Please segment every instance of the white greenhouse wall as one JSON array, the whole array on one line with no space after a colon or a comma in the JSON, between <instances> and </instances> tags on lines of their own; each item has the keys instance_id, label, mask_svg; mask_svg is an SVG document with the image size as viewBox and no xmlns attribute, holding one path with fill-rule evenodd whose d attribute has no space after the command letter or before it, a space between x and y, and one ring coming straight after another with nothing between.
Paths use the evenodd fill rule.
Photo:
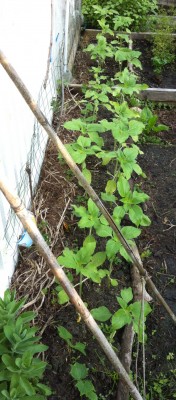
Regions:
<instances>
[{"instance_id":1,"label":"white greenhouse wall","mask_svg":"<svg viewBox=\"0 0 176 400\"><path fill-rule=\"evenodd\" d=\"M52 117L51 101L56 95L56 86L58 78L68 71L73 60L79 36L81 0L0 0L1 5L0 16L0 27L1 49L5 54L22 79L35 100L37 100L42 110L51 123ZM35 120L33 115L5 71L0 64L0 157L1 167L13 190L17 190L26 207L30 206L29 180L26 171L26 162L31 167L33 187L37 184L47 141L47 135ZM17 240L22 231L21 225L10 208L2 193L0 193L0 297L9 284L18 256ZM52 43L50 54L50 67L46 87L42 87L46 77L48 56L50 43Z\"/></svg>"}]
</instances>

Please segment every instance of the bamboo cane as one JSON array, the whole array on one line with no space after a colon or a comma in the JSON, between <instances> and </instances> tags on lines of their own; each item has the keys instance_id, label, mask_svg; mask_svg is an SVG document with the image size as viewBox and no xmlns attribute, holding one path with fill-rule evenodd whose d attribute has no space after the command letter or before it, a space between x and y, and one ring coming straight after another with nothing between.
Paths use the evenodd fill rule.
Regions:
<instances>
[{"instance_id":1,"label":"bamboo cane","mask_svg":"<svg viewBox=\"0 0 176 400\"><path fill-rule=\"evenodd\" d=\"M35 101L33 100L31 95L21 79L15 70L9 62L1 50L0 51L0 62L7 73L14 83L26 102L33 113L39 122L43 127L48 134L48 135L55 145L58 150L62 155L67 164L90 197L92 199L106 219L113 230L124 247L131 259L134 264L138 269L140 273L145 279L148 286L152 291L157 299L163 306L169 314L175 324L176 322L176 316L170 308L158 290L145 269L144 268L141 260L137 258L133 250L128 243L117 226L114 222L111 216L100 199L97 194L87 181L82 173L76 164L50 124L44 115Z\"/></svg>"},{"instance_id":2,"label":"bamboo cane","mask_svg":"<svg viewBox=\"0 0 176 400\"><path fill-rule=\"evenodd\" d=\"M52 272L57 279L60 283L67 294L71 302L75 307L78 312L98 342L112 365L119 375L119 376L128 387L132 397L136 400L142 400L141 396L137 389L130 379L128 375L110 344L97 324L80 297L69 280L61 267L58 263L55 257L46 243L37 227L32 218L31 214L26 210L19 197L11 191L10 186L5 183L5 179L0 176L0 189L27 231L35 244L38 250L41 255L45 260L49 266Z\"/></svg>"}]
</instances>

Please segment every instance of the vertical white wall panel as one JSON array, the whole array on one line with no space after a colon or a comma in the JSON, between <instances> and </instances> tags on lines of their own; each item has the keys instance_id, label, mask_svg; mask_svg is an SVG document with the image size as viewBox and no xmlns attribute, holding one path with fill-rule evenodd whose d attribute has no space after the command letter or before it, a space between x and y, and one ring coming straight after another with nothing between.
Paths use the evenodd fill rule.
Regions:
<instances>
[{"instance_id":1,"label":"vertical white wall panel","mask_svg":"<svg viewBox=\"0 0 176 400\"><path fill-rule=\"evenodd\" d=\"M53 0L52 15L51 19L51 0L0 0L0 36L1 48L26 85L33 97L39 104L49 121L52 119L51 101L56 95L56 82L62 72L65 32L66 0ZM24 203L28 208L30 201L28 178L25 169L27 161L31 163L33 183L34 187L38 180L47 141L47 135L35 120L33 115L10 79L0 64L0 160L1 166L13 190L17 189ZM22 228L19 222L11 212L8 204L0 191L0 297L8 285L18 256L17 240ZM79 25L76 21L80 20L80 0L70 0L69 26L68 51L68 58L71 51ZM50 55L50 65L46 88L42 87L46 77L48 54L51 38L52 44Z\"/></svg>"}]
</instances>

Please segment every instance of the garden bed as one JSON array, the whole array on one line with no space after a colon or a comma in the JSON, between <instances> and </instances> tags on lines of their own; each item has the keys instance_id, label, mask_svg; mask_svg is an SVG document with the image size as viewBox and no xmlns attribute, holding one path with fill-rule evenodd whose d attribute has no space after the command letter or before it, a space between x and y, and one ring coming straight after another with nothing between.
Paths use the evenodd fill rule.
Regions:
<instances>
[{"instance_id":1,"label":"garden bed","mask_svg":"<svg viewBox=\"0 0 176 400\"><path fill-rule=\"evenodd\" d=\"M153 222L151 226L145 229L138 245L141 253L149 252L150 256L144 259L145 266L170 306L176 313L175 289L176 285L175 254L176 195L175 152L176 148L175 144L176 136L175 110L158 110L161 123L170 123L170 129L168 133L159 135L166 145L147 144L142 147L144 154L141 158L141 163L147 177L144 183L145 191L151 196L147 206L147 213L151 218ZM50 347L46 355L49 365L45 375L45 379L55 392L49 399L54 400L58 399L73 400L80 398L69 372L71 362L75 359L85 363L89 368L89 375L95 387L100 399L115 399L117 379L111 367L85 327L82 321L78 321L78 317L75 313L73 306L60 306L57 302L57 293L54 289L54 284L46 291L42 307L38 312L38 322L43 333L42 341ZM72 247L74 242L78 246L82 244L83 234L77 228L76 221L72 219L71 204L81 199L84 205L84 193L80 188L76 188L76 182L65 166L58 162L57 153L51 143L47 151L41 177L41 185L39 189L39 197L42 201L39 218L39 227L44 219L46 232L50 241L50 230L57 231L57 227L60 217L69 198L71 200L53 250L56 257L60 254L64 246ZM158 400L158 394L156 390L162 390L164 398L171 399L176 390L174 378L170 377L170 369L175 369L175 360L172 355L170 362L166 359L173 353L176 344L173 324L168 316L159 304L154 303L154 310L147 321L146 370L148 389L153 394L152 398ZM105 304L113 313L117 306L116 298L122 287L128 287L131 283L128 263L122 262L113 270L113 277L119 280L119 286L110 290L106 281L101 288L88 281L83 287L83 298L89 305L90 309ZM87 353L86 357L76 354L68 348L63 340L59 338L57 331L58 325L62 325L70 331L76 341L87 342ZM24 273L24 268L31 268L32 262L36 262L40 266L40 258L34 249L23 251L16 275L16 279L14 283L17 289L20 285L20 271ZM104 171L99 170L92 162L91 168L94 174L94 187L97 191L101 191L104 184ZM66 95L66 99L73 109L68 108L62 120L63 121L79 115L79 107L75 108L75 102ZM65 143L74 138L64 129L60 127L59 136ZM113 344L118 349L122 334L120 330ZM162 379L170 379L169 383L162 383ZM33 307L38 309L41 299ZM42 271L43 275L47 270L46 265ZM139 362L139 377L141 370L141 362ZM35 279L40 279L40 273ZM34 293L30 292L31 296L35 297ZM28 285L31 289L31 281ZM154 381L156 386L154 391ZM20 291L21 295L25 293Z\"/></svg>"},{"instance_id":2,"label":"garden bed","mask_svg":"<svg viewBox=\"0 0 176 400\"><path fill-rule=\"evenodd\" d=\"M81 398L69 373L71 363L78 362L85 363L89 371L89 377L94 385L99 400L112 400L116 399L117 376L78 315L71 304L59 305L57 299L57 285L53 282L46 265L42 262L35 248L22 251L20 262L14 278L14 284L19 295L29 294L29 300L37 298L33 303L33 308L38 312L38 322L42 336L42 341L50 347L45 355L48 365L44 380L50 385L54 392L48 399L76 400ZM141 189L151 196L145 205L147 215L151 218L152 224L143 230L137 244L146 269L156 285L172 309L176 314L176 298L175 294L176 284L175 230L176 226L176 175L175 171L176 163L176 131L175 108L165 105L155 110L159 117L159 122L169 125L170 131L158 133L157 137L149 134L147 141L145 135L141 141L141 149L144 153L140 158L140 164L146 175L141 184ZM53 144L49 143L42 171L38 194L35 200L38 226L56 256L60 255L64 247L80 247L86 235L85 230L79 230L77 225L78 219L73 214L73 204L85 205L87 198L82 188L78 187L76 180L63 162L58 160L58 156ZM153 298L152 305L153 311L147 319L147 342L145 347L146 357L145 363L147 392L150 400L166 399L171 400L176 396L175 372L176 366L176 356L174 352L176 345L175 326L160 304ZM130 268L128 263L117 257L117 262L112 272L112 278L118 280L118 286L110 286L108 279L103 279L101 286L87 279L83 286L82 298L88 305L89 309L105 306L113 313L118 309L116 297L120 295L121 289L131 286ZM62 117L55 111L54 125L57 129L58 135L64 143L69 143L75 139L77 133L63 128L64 122L80 116L80 105L81 95L65 91L65 105ZM99 193L104 190L105 180L112 171L112 163L107 169L91 156L87 164L92 173L92 184L95 190ZM95 65L87 54L82 52L82 47L77 54L74 71L76 82L87 83L90 79L88 67ZM59 336L57 330L59 326L64 326L73 336L75 342L86 343L86 356L71 348ZM119 330L114 337L112 343L118 354L123 330ZM138 365L138 382L141 391L142 383L142 357L140 351ZM106 238L98 238L97 251L103 251L106 243ZM106 65L107 73L115 74L116 66L109 61ZM105 132L104 140L108 149L112 150L113 143ZM99 110L99 119L109 118L109 112ZM135 360L138 344L136 339L133 350L133 359ZM75 276L74 283L79 290L79 277ZM104 325L104 333L109 336L108 323ZM135 361L133 361L132 367L133 377L135 374ZM23 278L26 271L27 281Z\"/></svg>"}]
</instances>

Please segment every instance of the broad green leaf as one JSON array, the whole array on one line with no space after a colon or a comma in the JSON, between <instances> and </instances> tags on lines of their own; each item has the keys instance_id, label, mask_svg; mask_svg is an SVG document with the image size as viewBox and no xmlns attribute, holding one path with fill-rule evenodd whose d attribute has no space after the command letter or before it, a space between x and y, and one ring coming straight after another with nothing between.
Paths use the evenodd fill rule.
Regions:
<instances>
[{"instance_id":1,"label":"broad green leaf","mask_svg":"<svg viewBox=\"0 0 176 400\"><path fill-rule=\"evenodd\" d=\"M117 330L123 327L124 325L129 324L131 323L132 319L131 315L130 314L127 310L121 309L119 309L112 317L112 326L114 330Z\"/></svg>"},{"instance_id":2,"label":"broad green leaf","mask_svg":"<svg viewBox=\"0 0 176 400\"><path fill-rule=\"evenodd\" d=\"M79 391L82 398L82 396L84 396L88 399L93 400L98 400L98 398L95 392L95 389L93 384L90 380L84 379L86 380L81 380L75 385Z\"/></svg>"},{"instance_id":3,"label":"broad green leaf","mask_svg":"<svg viewBox=\"0 0 176 400\"><path fill-rule=\"evenodd\" d=\"M132 314L134 319L138 322L141 317L141 303L142 302L138 301L131 304L130 303L129 310L130 310ZM146 319L146 317L152 310L148 302L145 301L144 304L144 316Z\"/></svg>"},{"instance_id":4,"label":"broad green leaf","mask_svg":"<svg viewBox=\"0 0 176 400\"><path fill-rule=\"evenodd\" d=\"M104 225L100 223L98 225L97 223L95 227L96 233L97 235L101 237L105 237L112 236L112 228L106 225Z\"/></svg>"},{"instance_id":5,"label":"broad green leaf","mask_svg":"<svg viewBox=\"0 0 176 400\"><path fill-rule=\"evenodd\" d=\"M120 224L122 219L125 215L125 211L123 207L124 206L116 206L113 211L113 217L118 226Z\"/></svg>"},{"instance_id":6,"label":"broad green leaf","mask_svg":"<svg viewBox=\"0 0 176 400\"><path fill-rule=\"evenodd\" d=\"M77 253L77 260L79 265L77 269L77 270L79 273L79 269L80 265L84 265L88 263L91 259L92 251L92 246L86 246L88 247L83 246Z\"/></svg>"},{"instance_id":7,"label":"broad green leaf","mask_svg":"<svg viewBox=\"0 0 176 400\"><path fill-rule=\"evenodd\" d=\"M144 130L145 126L142 122L134 120L131 120L129 123L129 135L134 139L132 140L137 141L138 137L142 132Z\"/></svg>"},{"instance_id":8,"label":"broad green leaf","mask_svg":"<svg viewBox=\"0 0 176 400\"><path fill-rule=\"evenodd\" d=\"M99 147L100 145L100 149L102 147L104 143L103 139L99 136L97 132L92 132L88 131L88 134L92 142L95 142Z\"/></svg>"},{"instance_id":9,"label":"broad green leaf","mask_svg":"<svg viewBox=\"0 0 176 400\"><path fill-rule=\"evenodd\" d=\"M82 119L73 119L70 121L68 121L64 123L64 128L68 129L69 130L76 131L80 131L83 124L85 124L80 120Z\"/></svg>"},{"instance_id":10,"label":"broad green leaf","mask_svg":"<svg viewBox=\"0 0 176 400\"><path fill-rule=\"evenodd\" d=\"M95 236L90 235L86 237L83 243L83 247L86 247L87 248L90 255L92 255L93 254L96 247L96 241L94 237Z\"/></svg>"},{"instance_id":11,"label":"broad green leaf","mask_svg":"<svg viewBox=\"0 0 176 400\"><path fill-rule=\"evenodd\" d=\"M126 261L131 263L132 261L130 257L127 252L121 244L120 250L119 251L121 255Z\"/></svg>"},{"instance_id":12,"label":"broad green leaf","mask_svg":"<svg viewBox=\"0 0 176 400\"><path fill-rule=\"evenodd\" d=\"M71 365L71 369L70 373L73 378L78 381L86 378L88 374L88 370L85 365L86 364L82 364L77 362L75 364Z\"/></svg>"},{"instance_id":13,"label":"broad green leaf","mask_svg":"<svg viewBox=\"0 0 176 400\"><path fill-rule=\"evenodd\" d=\"M122 228L121 231L124 236L127 239L125 240L133 239L137 237L141 234L141 230L135 227L131 226L126 226Z\"/></svg>"},{"instance_id":14,"label":"broad green leaf","mask_svg":"<svg viewBox=\"0 0 176 400\"><path fill-rule=\"evenodd\" d=\"M83 174L89 184L91 184L91 178L92 178L90 170L89 170L86 168L85 167L82 171Z\"/></svg>"},{"instance_id":15,"label":"broad green leaf","mask_svg":"<svg viewBox=\"0 0 176 400\"><path fill-rule=\"evenodd\" d=\"M67 329L62 326L59 326L57 330L60 337L66 341L72 340L73 336L72 335Z\"/></svg>"},{"instance_id":16,"label":"broad green leaf","mask_svg":"<svg viewBox=\"0 0 176 400\"><path fill-rule=\"evenodd\" d=\"M75 386L76 386L80 393L81 397L84 396L88 399L93 400L98 400L98 398L95 392L95 390L94 386L90 380L79 380Z\"/></svg>"},{"instance_id":17,"label":"broad green leaf","mask_svg":"<svg viewBox=\"0 0 176 400\"><path fill-rule=\"evenodd\" d=\"M78 223L78 225L81 229L84 228L89 228L93 227L96 219L96 216L95 219L91 218L91 215L87 214L87 215L82 217Z\"/></svg>"},{"instance_id":18,"label":"broad green leaf","mask_svg":"<svg viewBox=\"0 0 176 400\"><path fill-rule=\"evenodd\" d=\"M75 342L77 343L72 346L75 350L77 350L83 354L86 355L86 354L85 350L86 346L85 344L80 342Z\"/></svg>"},{"instance_id":19,"label":"broad green leaf","mask_svg":"<svg viewBox=\"0 0 176 400\"><path fill-rule=\"evenodd\" d=\"M92 199L89 199L88 202L88 210L91 215L97 217L99 214L99 210L97 206L95 204Z\"/></svg>"},{"instance_id":20,"label":"broad green leaf","mask_svg":"<svg viewBox=\"0 0 176 400\"><path fill-rule=\"evenodd\" d=\"M115 197L117 196L107 193L105 193L101 192L101 197L103 201L105 201L115 203L117 198Z\"/></svg>"},{"instance_id":21,"label":"broad green leaf","mask_svg":"<svg viewBox=\"0 0 176 400\"><path fill-rule=\"evenodd\" d=\"M109 320L112 315L110 311L109 311L107 307L103 306L96 308L91 310L91 313L95 320L102 322L104 322L108 320Z\"/></svg>"},{"instance_id":22,"label":"broad green leaf","mask_svg":"<svg viewBox=\"0 0 176 400\"><path fill-rule=\"evenodd\" d=\"M79 206L79 207L75 205L73 205L74 213L76 216L81 217L85 216L87 212L86 208L82 206Z\"/></svg>"},{"instance_id":23,"label":"broad green leaf","mask_svg":"<svg viewBox=\"0 0 176 400\"><path fill-rule=\"evenodd\" d=\"M83 136L79 136L77 140L77 143L82 147L90 147L91 143L91 142L90 138L85 137Z\"/></svg>"},{"instance_id":24,"label":"broad green leaf","mask_svg":"<svg viewBox=\"0 0 176 400\"><path fill-rule=\"evenodd\" d=\"M106 245L106 253L109 260L110 258L110 260L114 258L119 251L121 246L120 242L113 239L112 239L108 240L108 241Z\"/></svg>"},{"instance_id":25,"label":"broad green leaf","mask_svg":"<svg viewBox=\"0 0 176 400\"><path fill-rule=\"evenodd\" d=\"M127 179L126 179L121 175L119 178L117 185L117 188L119 193L121 197L126 197L126 196L130 190L130 187L128 182Z\"/></svg>"},{"instance_id":26,"label":"broad green leaf","mask_svg":"<svg viewBox=\"0 0 176 400\"><path fill-rule=\"evenodd\" d=\"M110 282L113 287L119 286L118 285L118 281L115 279L110 278Z\"/></svg>"},{"instance_id":27,"label":"broad green leaf","mask_svg":"<svg viewBox=\"0 0 176 400\"><path fill-rule=\"evenodd\" d=\"M142 192L140 192L134 191L132 195L132 198L133 204L137 204L147 201L149 198L150 197L146 194Z\"/></svg>"},{"instance_id":28,"label":"broad green leaf","mask_svg":"<svg viewBox=\"0 0 176 400\"><path fill-rule=\"evenodd\" d=\"M111 194L113 194L116 190L116 182L113 180L108 180L105 188L106 193Z\"/></svg>"},{"instance_id":29,"label":"broad green leaf","mask_svg":"<svg viewBox=\"0 0 176 400\"><path fill-rule=\"evenodd\" d=\"M151 222L149 218L143 214L143 212L140 206L136 205L132 205L129 210L129 217L132 222L136 225L138 226L140 225L145 226L149 226Z\"/></svg>"},{"instance_id":30,"label":"broad green leaf","mask_svg":"<svg viewBox=\"0 0 176 400\"><path fill-rule=\"evenodd\" d=\"M121 290L121 296L123 300L127 303L128 303L133 299L133 295L132 288L130 287L128 288L124 288L126 289Z\"/></svg>"},{"instance_id":31,"label":"broad green leaf","mask_svg":"<svg viewBox=\"0 0 176 400\"><path fill-rule=\"evenodd\" d=\"M67 248L65 248L63 252L63 255L59 256L57 259L60 265L62 265L68 268L72 268L76 269L77 267L77 263L74 252L71 250Z\"/></svg>"},{"instance_id":32,"label":"broad green leaf","mask_svg":"<svg viewBox=\"0 0 176 400\"><path fill-rule=\"evenodd\" d=\"M136 164L133 165L133 168L136 173L136 174L141 175L142 175L142 170L140 166L136 163Z\"/></svg>"},{"instance_id":33,"label":"broad green leaf","mask_svg":"<svg viewBox=\"0 0 176 400\"><path fill-rule=\"evenodd\" d=\"M58 294L58 300L59 304L64 304L68 302L69 302L69 298L65 291L63 290L61 290Z\"/></svg>"},{"instance_id":34,"label":"broad green leaf","mask_svg":"<svg viewBox=\"0 0 176 400\"><path fill-rule=\"evenodd\" d=\"M119 304L122 309L126 309L128 306L126 302L123 298L117 296L117 300Z\"/></svg>"},{"instance_id":35,"label":"broad green leaf","mask_svg":"<svg viewBox=\"0 0 176 400\"><path fill-rule=\"evenodd\" d=\"M112 134L113 136L119 143L123 143L128 139L129 135L129 129L127 124L122 121L118 122L116 121L119 121L114 119L114 125L111 130L112 130Z\"/></svg>"},{"instance_id":36,"label":"broad green leaf","mask_svg":"<svg viewBox=\"0 0 176 400\"><path fill-rule=\"evenodd\" d=\"M100 266L105 262L106 258L106 252L98 252L92 256L91 263L94 267L95 268L99 267Z\"/></svg>"}]
</instances>

